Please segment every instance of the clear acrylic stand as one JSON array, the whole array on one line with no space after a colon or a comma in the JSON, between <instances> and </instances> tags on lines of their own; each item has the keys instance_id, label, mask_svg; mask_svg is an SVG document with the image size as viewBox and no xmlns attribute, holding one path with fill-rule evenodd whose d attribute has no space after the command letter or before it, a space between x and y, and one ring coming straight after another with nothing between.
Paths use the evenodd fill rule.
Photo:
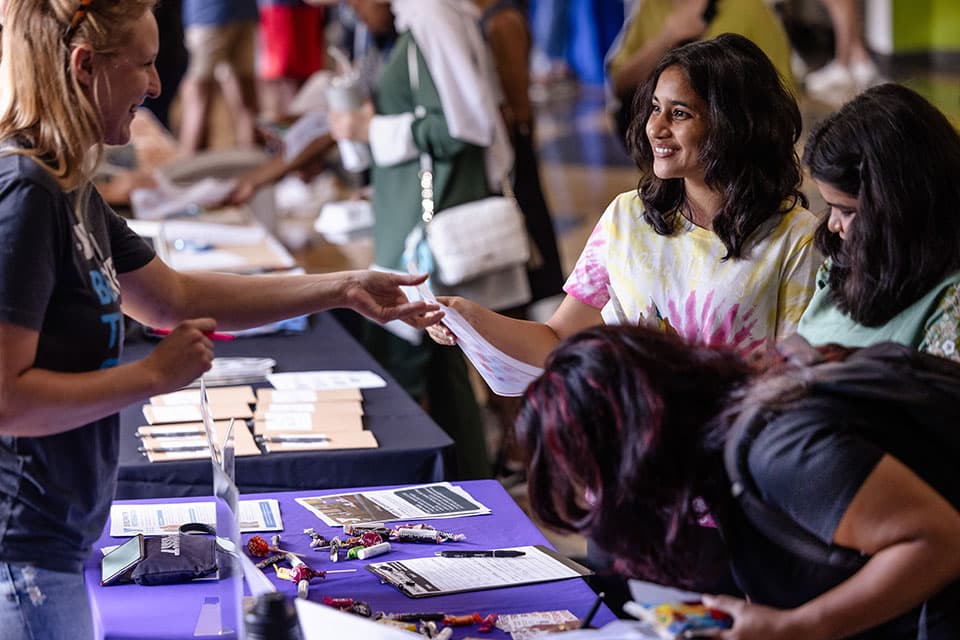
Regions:
<instances>
[{"instance_id":1,"label":"clear acrylic stand","mask_svg":"<svg viewBox=\"0 0 960 640\"><path fill-rule=\"evenodd\" d=\"M194 637L230 637L243 640L245 636L244 632L242 599L243 593L243 569L239 560L240 546L240 532L238 512L239 493L235 480L233 420L228 428L222 447L217 446L213 424L209 410L205 386L201 377L201 412L210 450L213 477L219 569L217 585L217 597L208 597L203 604L194 631Z\"/></svg>"}]
</instances>

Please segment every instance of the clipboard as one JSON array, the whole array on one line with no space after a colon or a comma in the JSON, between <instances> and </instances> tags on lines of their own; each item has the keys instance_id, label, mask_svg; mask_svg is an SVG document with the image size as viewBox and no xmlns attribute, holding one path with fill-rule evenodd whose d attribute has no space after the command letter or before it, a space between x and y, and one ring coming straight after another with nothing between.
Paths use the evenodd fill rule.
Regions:
<instances>
[{"instance_id":1,"label":"clipboard","mask_svg":"<svg viewBox=\"0 0 960 640\"><path fill-rule=\"evenodd\" d=\"M368 564L365 568L376 576L382 583L394 585L402 593L411 598L420 598L508 587L589 576L593 574L591 570L542 545L533 545L513 548L526 553L522 558L455 558L427 557L401 561L392 561Z\"/></svg>"}]
</instances>

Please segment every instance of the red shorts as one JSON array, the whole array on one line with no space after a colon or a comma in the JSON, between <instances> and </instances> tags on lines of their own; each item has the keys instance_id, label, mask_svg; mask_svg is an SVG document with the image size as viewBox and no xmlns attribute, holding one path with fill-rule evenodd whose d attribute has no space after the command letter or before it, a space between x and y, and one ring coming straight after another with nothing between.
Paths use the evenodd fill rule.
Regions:
<instances>
[{"instance_id":1,"label":"red shorts","mask_svg":"<svg viewBox=\"0 0 960 640\"><path fill-rule=\"evenodd\" d=\"M260 29L259 76L265 80L275 80L285 78L304 80L322 68L324 60L323 19L323 8L303 5L296 6L276 6L260 7Z\"/></svg>"}]
</instances>

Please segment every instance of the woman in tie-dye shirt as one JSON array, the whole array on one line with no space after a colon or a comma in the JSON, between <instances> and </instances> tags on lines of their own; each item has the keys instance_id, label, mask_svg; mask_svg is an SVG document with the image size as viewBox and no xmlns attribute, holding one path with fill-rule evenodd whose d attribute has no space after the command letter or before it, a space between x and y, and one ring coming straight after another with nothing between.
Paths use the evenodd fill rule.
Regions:
<instances>
[{"instance_id":1,"label":"woman in tie-dye shirt","mask_svg":"<svg viewBox=\"0 0 960 640\"><path fill-rule=\"evenodd\" d=\"M805 209L805 199L799 191L801 172L794 146L801 130L800 110L770 61L757 46L742 36L726 34L715 39L688 44L666 54L637 98L637 115L627 137L642 176L638 190L617 196L602 217L564 288L568 295L552 318L543 324L507 319L459 297L440 300L460 312L478 332L503 351L525 362L540 365L558 341L580 330L606 322L632 323L651 322L678 333L689 341L750 353L765 343L792 334L813 289L815 273L821 259L812 242L818 219ZM438 325L428 330L436 341L453 345L455 339L446 327Z\"/></svg>"}]
</instances>

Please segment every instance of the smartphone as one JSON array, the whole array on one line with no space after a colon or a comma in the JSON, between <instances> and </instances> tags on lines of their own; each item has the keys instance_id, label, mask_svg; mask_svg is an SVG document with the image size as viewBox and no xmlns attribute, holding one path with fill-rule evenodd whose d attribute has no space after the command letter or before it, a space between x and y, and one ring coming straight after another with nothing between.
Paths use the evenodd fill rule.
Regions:
<instances>
[{"instance_id":1,"label":"smartphone","mask_svg":"<svg viewBox=\"0 0 960 640\"><path fill-rule=\"evenodd\" d=\"M141 533L105 554L102 560L101 569L101 585L106 586L129 580L130 573L144 557L144 537Z\"/></svg>"}]
</instances>

